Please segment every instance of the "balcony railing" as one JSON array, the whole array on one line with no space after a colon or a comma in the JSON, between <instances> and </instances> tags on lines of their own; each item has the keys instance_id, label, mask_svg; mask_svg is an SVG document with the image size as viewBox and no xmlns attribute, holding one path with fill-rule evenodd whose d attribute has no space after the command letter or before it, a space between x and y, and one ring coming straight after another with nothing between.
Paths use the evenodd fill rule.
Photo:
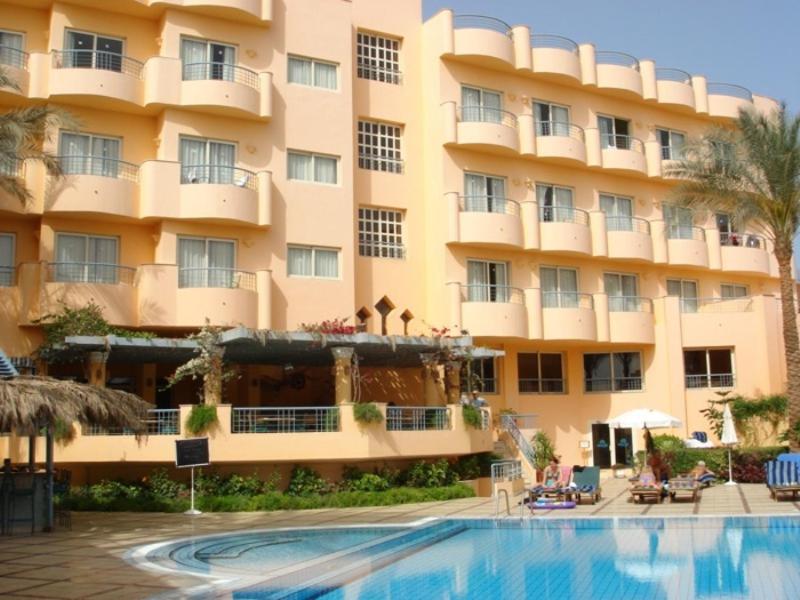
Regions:
<instances>
[{"instance_id":1,"label":"balcony railing","mask_svg":"<svg viewBox=\"0 0 800 600\"><path fill-rule=\"evenodd\" d=\"M295 407L259 408L243 408L233 407L232 412L231 431L236 434L279 433L319 433L336 432L340 430L340 416L338 407Z\"/></svg>"},{"instance_id":2,"label":"balcony railing","mask_svg":"<svg viewBox=\"0 0 800 600\"><path fill-rule=\"evenodd\" d=\"M119 54L105 51L76 49L78 50L52 50L52 65L54 69L71 69L80 68L112 71L136 78L141 78L144 64L138 60Z\"/></svg>"},{"instance_id":3,"label":"balcony railing","mask_svg":"<svg viewBox=\"0 0 800 600\"><path fill-rule=\"evenodd\" d=\"M113 178L134 182L138 181L139 166L118 159L86 155L64 155L57 158L65 175L89 175Z\"/></svg>"},{"instance_id":4,"label":"balcony railing","mask_svg":"<svg viewBox=\"0 0 800 600\"><path fill-rule=\"evenodd\" d=\"M479 15L455 15L453 18L453 25L454 29L482 29L494 31L509 36L511 35L511 26L500 19Z\"/></svg>"},{"instance_id":5,"label":"balcony railing","mask_svg":"<svg viewBox=\"0 0 800 600\"><path fill-rule=\"evenodd\" d=\"M520 378L518 381L518 389L519 393L540 393L544 394L551 393L563 393L566 387L564 378Z\"/></svg>"},{"instance_id":6,"label":"balcony railing","mask_svg":"<svg viewBox=\"0 0 800 600\"><path fill-rule=\"evenodd\" d=\"M23 70L27 70L29 57L28 53L12 47L0 45L0 64L11 67Z\"/></svg>"},{"instance_id":7,"label":"balcony railing","mask_svg":"<svg viewBox=\"0 0 800 600\"><path fill-rule=\"evenodd\" d=\"M147 416L145 420L147 435L180 435L179 409L152 409L147 411ZM112 436L129 435L134 435L133 431L125 428L115 427L109 428L90 424L82 426L82 435L87 436L112 435Z\"/></svg>"},{"instance_id":8,"label":"balcony railing","mask_svg":"<svg viewBox=\"0 0 800 600\"><path fill-rule=\"evenodd\" d=\"M766 250L766 240L762 236L748 233L728 232L720 232L720 243L722 246L733 247L742 247Z\"/></svg>"},{"instance_id":9,"label":"balcony railing","mask_svg":"<svg viewBox=\"0 0 800 600\"><path fill-rule=\"evenodd\" d=\"M633 69L639 72L640 66L638 59L631 55L625 53L613 51L598 51L596 54L596 62L599 66L600 64L609 65L620 66Z\"/></svg>"},{"instance_id":10,"label":"balcony railing","mask_svg":"<svg viewBox=\"0 0 800 600\"><path fill-rule=\"evenodd\" d=\"M634 296L615 296L609 295L608 300L609 312L640 312L653 313L653 308L652 299Z\"/></svg>"},{"instance_id":11,"label":"balcony railing","mask_svg":"<svg viewBox=\"0 0 800 600\"><path fill-rule=\"evenodd\" d=\"M257 179L256 174L250 171L236 167L225 165L182 165L181 170L181 184L209 184L232 185L254 191L257 191Z\"/></svg>"},{"instance_id":12,"label":"balcony railing","mask_svg":"<svg viewBox=\"0 0 800 600\"><path fill-rule=\"evenodd\" d=\"M545 308L571 308L594 309L593 297L589 294L574 292L542 291L542 306Z\"/></svg>"},{"instance_id":13,"label":"balcony railing","mask_svg":"<svg viewBox=\"0 0 800 600\"><path fill-rule=\"evenodd\" d=\"M644 219L636 217L621 215L606 215L606 225L607 231L630 231L650 235L650 223Z\"/></svg>"},{"instance_id":14,"label":"balcony railing","mask_svg":"<svg viewBox=\"0 0 800 600\"><path fill-rule=\"evenodd\" d=\"M661 146L661 156L662 160L683 160L685 156L685 150L683 147Z\"/></svg>"},{"instance_id":15,"label":"balcony railing","mask_svg":"<svg viewBox=\"0 0 800 600\"><path fill-rule=\"evenodd\" d=\"M536 121L536 136L556 136L573 138L582 141L584 140L584 130L579 126L569 123L550 120L552 121Z\"/></svg>"},{"instance_id":16,"label":"balcony railing","mask_svg":"<svg viewBox=\"0 0 800 600\"><path fill-rule=\"evenodd\" d=\"M7 177L22 177L24 172L24 161L7 158L7 159L0 160L0 175Z\"/></svg>"},{"instance_id":17,"label":"balcony railing","mask_svg":"<svg viewBox=\"0 0 800 600\"><path fill-rule=\"evenodd\" d=\"M0 287L13 287L16 282L16 271L14 266L0 266Z\"/></svg>"},{"instance_id":18,"label":"balcony railing","mask_svg":"<svg viewBox=\"0 0 800 600\"><path fill-rule=\"evenodd\" d=\"M422 407L396 406L386 408L386 431L414 431L447 430L451 428L451 409L444 407Z\"/></svg>"},{"instance_id":19,"label":"balcony railing","mask_svg":"<svg viewBox=\"0 0 800 600\"><path fill-rule=\"evenodd\" d=\"M644 152L644 143L639 139L629 135L624 135L608 133L601 133L601 147L604 149L608 149L627 150L642 153Z\"/></svg>"},{"instance_id":20,"label":"balcony railing","mask_svg":"<svg viewBox=\"0 0 800 600\"><path fill-rule=\"evenodd\" d=\"M481 284L468 284L461 286L462 294L462 301L469 302L484 302L505 303L524 304L524 295L521 289L503 285Z\"/></svg>"},{"instance_id":21,"label":"balcony railing","mask_svg":"<svg viewBox=\"0 0 800 600\"><path fill-rule=\"evenodd\" d=\"M383 258L404 259L406 256L406 249L404 245L396 243L386 242L381 242L373 240L365 240L359 239L359 256Z\"/></svg>"},{"instance_id":22,"label":"balcony railing","mask_svg":"<svg viewBox=\"0 0 800 600\"><path fill-rule=\"evenodd\" d=\"M538 48L557 49L566 50L577 55L579 51L578 44L569 38L557 35L547 34L531 34L531 48Z\"/></svg>"},{"instance_id":23,"label":"balcony railing","mask_svg":"<svg viewBox=\"0 0 800 600\"><path fill-rule=\"evenodd\" d=\"M589 226L589 216L587 211L573 207L553 206L539 206L539 217L541 222L546 223L570 223Z\"/></svg>"},{"instance_id":24,"label":"balcony railing","mask_svg":"<svg viewBox=\"0 0 800 600\"><path fill-rule=\"evenodd\" d=\"M515 129L517 128L517 119L516 115L508 111L500 109L482 106L463 106L459 108L461 122L478 122L500 124Z\"/></svg>"},{"instance_id":25,"label":"balcony railing","mask_svg":"<svg viewBox=\"0 0 800 600\"><path fill-rule=\"evenodd\" d=\"M232 82L248 86L254 89L259 90L259 85L258 74L251 70L237 65L215 62L200 62L196 63L183 63L182 75L183 81L207 81L214 80Z\"/></svg>"},{"instance_id":26,"label":"balcony railing","mask_svg":"<svg viewBox=\"0 0 800 600\"><path fill-rule=\"evenodd\" d=\"M366 62L357 62L357 74L358 78L365 79L398 85L402 84L402 72L393 68L375 64L370 64Z\"/></svg>"},{"instance_id":27,"label":"balcony railing","mask_svg":"<svg viewBox=\"0 0 800 600\"><path fill-rule=\"evenodd\" d=\"M585 392L591 392L629 391L639 391L643 389L642 380L642 376L636 377L593 378L588 378L584 380Z\"/></svg>"},{"instance_id":28,"label":"balcony railing","mask_svg":"<svg viewBox=\"0 0 800 600\"><path fill-rule=\"evenodd\" d=\"M731 313L752 312L753 308L753 301L751 297L747 296L732 298L681 298L680 307L682 313Z\"/></svg>"},{"instance_id":29,"label":"balcony railing","mask_svg":"<svg viewBox=\"0 0 800 600\"><path fill-rule=\"evenodd\" d=\"M514 215L520 215L520 210L519 203L513 200L502 197L483 195L469 195L459 197L460 211L467 212L492 213Z\"/></svg>"},{"instance_id":30,"label":"balcony railing","mask_svg":"<svg viewBox=\"0 0 800 600\"><path fill-rule=\"evenodd\" d=\"M709 82L707 85L707 93L710 95L721 95L738 98L752 102L753 99L751 91L744 87L738 85L723 83Z\"/></svg>"},{"instance_id":31,"label":"balcony railing","mask_svg":"<svg viewBox=\"0 0 800 600\"><path fill-rule=\"evenodd\" d=\"M705 231L703 228L695 226L669 225L667 228L667 235L668 239L677 240L686 240L705 241Z\"/></svg>"},{"instance_id":32,"label":"balcony railing","mask_svg":"<svg viewBox=\"0 0 800 600\"><path fill-rule=\"evenodd\" d=\"M136 268L109 263L85 262L68 262L64 261L47 263L45 276L47 282L82 283L118 285L116 284L133 285L135 280Z\"/></svg>"},{"instance_id":33,"label":"balcony railing","mask_svg":"<svg viewBox=\"0 0 800 600\"><path fill-rule=\"evenodd\" d=\"M256 291L256 273L237 270L232 268L214 267L206 267L188 268L180 267L179 272L179 279L178 284L179 288L219 288L242 289L250 291Z\"/></svg>"},{"instance_id":34,"label":"balcony railing","mask_svg":"<svg viewBox=\"0 0 800 600\"><path fill-rule=\"evenodd\" d=\"M390 173L403 173L404 169L404 161L399 158L369 154L359 154L358 161L359 168Z\"/></svg>"},{"instance_id":35,"label":"balcony railing","mask_svg":"<svg viewBox=\"0 0 800 600\"><path fill-rule=\"evenodd\" d=\"M679 69L671 68L656 68L656 79L659 81L671 81L691 85L692 81L691 76L688 72Z\"/></svg>"},{"instance_id":36,"label":"balcony railing","mask_svg":"<svg viewBox=\"0 0 800 600\"><path fill-rule=\"evenodd\" d=\"M735 376L731 373L720 373L718 374L711 374L689 375L685 375L686 388L732 388L735 383Z\"/></svg>"}]
</instances>

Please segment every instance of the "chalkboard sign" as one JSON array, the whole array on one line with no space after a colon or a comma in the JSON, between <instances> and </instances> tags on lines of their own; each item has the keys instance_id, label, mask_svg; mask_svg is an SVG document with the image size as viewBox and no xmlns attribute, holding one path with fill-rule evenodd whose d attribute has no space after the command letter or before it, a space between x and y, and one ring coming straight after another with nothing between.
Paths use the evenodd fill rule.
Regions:
<instances>
[{"instance_id":1,"label":"chalkboard sign","mask_svg":"<svg viewBox=\"0 0 800 600\"><path fill-rule=\"evenodd\" d=\"M181 468L187 467L202 466L210 464L209 457L208 438L195 438L184 440L176 440L176 467Z\"/></svg>"}]
</instances>

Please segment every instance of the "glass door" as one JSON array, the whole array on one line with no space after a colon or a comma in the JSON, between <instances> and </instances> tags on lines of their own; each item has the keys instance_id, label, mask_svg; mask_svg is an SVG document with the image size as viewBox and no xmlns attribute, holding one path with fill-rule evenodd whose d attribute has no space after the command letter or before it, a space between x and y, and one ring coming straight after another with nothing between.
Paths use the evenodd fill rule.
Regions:
<instances>
[{"instance_id":1,"label":"glass door","mask_svg":"<svg viewBox=\"0 0 800 600\"><path fill-rule=\"evenodd\" d=\"M595 467L604 468L611 468L611 450L610 429L608 424L602 423L594 423L592 426L593 464Z\"/></svg>"},{"instance_id":2,"label":"glass door","mask_svg":"<svg viewBox=\"0 0 800 600\"><path fill-rule=\"evenodd\" d=\"M540 267L540 283L542 294L542 301L543 307L549 307L574 308L578 307L578 286L577 271L573 269L553 267Z\"/></svg>"},{"instance_id":3,"label":"glass door","mask_svg":"<svg viewBox=\"0 0 800 600\"><path fill-rule=\"evenodd\" d=\"M639 310L638 285L638 279L637 275L616 273L604 273L604 290L608 297L609 310L613 312L630 312Z\"/></svg>"},{"instance_id":4,"label":"glass door","mask_svg":"<svg viewBox=\"0 0 800 600\"><path fill-rule=\"evenodd\" d=\"M630 149L629 130L629 123L627 120L604 116L598 116L598 125L601 136L601 148L608 148Z\"/></svg>"},{"instance_id":5,"label":"glass door","mask_svg":"<svg viewBox=\"0 0 800 600\"><path fill-rule=\"evenodd\" d=\"M574 222L573 198L572 190L568 188L559 187L547 185L536 185L537 200L540 211L540 218L542 222Z\"/></svg>"},{"instance_id":6,"label":"glass door","mask_svg":"<svg viewBox=\"0 0 800 600\"><path fill-rule=\"evenodd\" d=\"M65 42L65 68L94 68L122 72L122 58L124 46L123 40L116 38L71 30L67 30Z\"/></svg>"},{"instance_id":7,"label":"glass door","mask_svg":"<svg viewBox=\"0 0 800 600\"><path fill-rule=\"evenodd\" d=\"M667 295L672 296L678 296L681 300L681 312L697 312L698 308L697 289L697 282L690 280L683 280L667 279Z\"/></svg>"},{"instance_id":8,"label":"glass door","mask_svg":"<svg viewBox=\"0 0 800 600\"><path fill-rule=\"evenodd\" d=\"M668 239L692 239L693 217L691 210L683 207L679 207L664 203L663 208L664 217L667 227Z\"/></svg>"},{"instance_id":9,"label":"glass door","mask_svg":"<svg viewBox=\"0 0 800 600\"><path fill-rule=\"evenodd\" d=\"M467 265L468 287L468 300L474 302L509 302L509 296L507 270L507 264L503 262L468 260Z\"/></svg>"},{"instance_id":10,"label":"glass door","mask_svg":"<svg viewBox=\"0 0 800 600\"><path fill-rule=\"evenodd\" d=\"M632 198L621 197L605 194L600 194L600 209L606 216L606 221L607 231L633 231L632 206Z\"/></svg>"},{"instance_id":11,"label":"glass door","mask_svg":"<svg viewBox=\"0 0 800 600\"><path fill-rule=\"evenodd\" d=\"M465 177L465 187L464 210L468 212L481 212L504 213L506 209L505 188L505 180L501 178L477 174L467 173Z\"/></svg>"},{"instance_id":12,"label":"glass door","mask_svg":"<svg viewBox=\"0 0 800 600\"><path fill-rule=\"evenodd\" d=\"M625 465L629 467L633 466L633 443L632 430L629 428L614 428L614 435L615 442L614 446L615 450L614 455L615 464L621 465Z\"/></svg>"},{"instance_id":13,"label":"glass door","mask_svg":"<svg viewBox=\"0 0 800 600\"><path fill-rule=\"evenodd\" d=\"M15 257L15 236L12 234L0 234L0 287L7 287L13 285L14 279Z\"/></svg>"},{"instance_id":14,"label":"glass door","mask_svg":"<svg viewBox=\"0 0 800 600\"><path fill-rule=\"evenodd\" d=\"M470 122L485 122L502 123L502 104L501 95L497 92L466 86L462 86L462 120Z\"/></svg>"},{"instance_id":15,"label":"glass door","mask_svg":"<svg viewBox=\"0 0 800 600\"><path fill-rule=\"evenodd\" d=\"M568 137L570 134L569 130L570 120L569 110L567 107L543 102L534 102L534 112L536 120L536 136L549 136L551 135Z\"/></svg>"}]
</instances>

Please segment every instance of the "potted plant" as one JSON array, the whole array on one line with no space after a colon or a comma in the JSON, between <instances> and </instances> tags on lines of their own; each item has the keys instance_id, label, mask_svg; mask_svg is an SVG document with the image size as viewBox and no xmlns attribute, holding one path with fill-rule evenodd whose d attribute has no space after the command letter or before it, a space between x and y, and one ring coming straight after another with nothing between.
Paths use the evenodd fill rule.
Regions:
<instances>
[{"instance_id":1,"label":"potted plant","mask_svg":"<svg viewBox=\"0 0 800 600\"><path fill-rule=\"evenodd\" d=\"M537 431L531 439L531 444L534 450L535 458L534 463L537 473L537 478L540 482L543 478L543 474L550 461L555 455L555 447L552 441L546 433L542 431Z\"/></svg>"},{"instance_id":2,"label":"potted plant","mask_svg":"<svg viewBox=\"0 0 800 600\"><path fill-rule=\"evenodd\" d=\"M374 403L368 402L364 403L357 403L353 405L353 410L354 418L359 424L368 426L369 425L381 423L384 418L380 410Z\"/></svg>"}]
</instances>

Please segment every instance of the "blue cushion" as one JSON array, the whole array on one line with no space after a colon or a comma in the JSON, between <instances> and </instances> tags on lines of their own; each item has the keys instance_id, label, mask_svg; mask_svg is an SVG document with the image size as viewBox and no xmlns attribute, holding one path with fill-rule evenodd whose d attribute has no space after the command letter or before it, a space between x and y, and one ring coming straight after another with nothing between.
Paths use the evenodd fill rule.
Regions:
<instances>
[{"instance_id":1,"label":"blue cushion","mask_svg":"<svg viewBox=\"0 0 800 600\"><path fill-rule=\"evenodd\" d=\"M798 466L795 462L781 461L769 461L765 464L766 474L766 479L767 485L771 487L796 486L800 483L800 477L798 471Z\"/></svg>"}]
</instances>

